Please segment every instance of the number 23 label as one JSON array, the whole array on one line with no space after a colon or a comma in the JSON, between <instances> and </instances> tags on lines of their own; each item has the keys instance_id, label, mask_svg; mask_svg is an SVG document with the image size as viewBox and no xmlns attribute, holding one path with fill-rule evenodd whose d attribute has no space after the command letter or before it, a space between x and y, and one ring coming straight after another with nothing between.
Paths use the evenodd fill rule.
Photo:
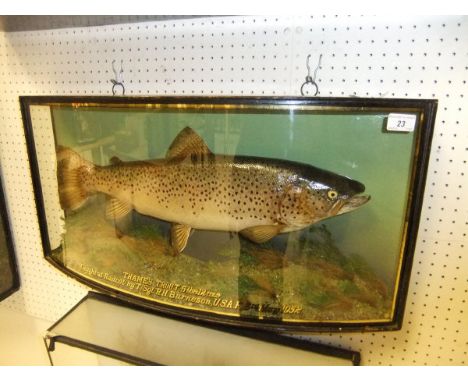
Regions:
<instances>
[{"instance_id":1,"label":"number 23 label","mask_svg":"<svg viewBox=\"0 0 468 382\"><path fill-rule=\"evenodd\" d=\"M416 124L416 115L412 114L404 114L390 113L387 119L386 130L389 131L411 132L415 130L414 129Z\"/></svg>"}]
</instances>

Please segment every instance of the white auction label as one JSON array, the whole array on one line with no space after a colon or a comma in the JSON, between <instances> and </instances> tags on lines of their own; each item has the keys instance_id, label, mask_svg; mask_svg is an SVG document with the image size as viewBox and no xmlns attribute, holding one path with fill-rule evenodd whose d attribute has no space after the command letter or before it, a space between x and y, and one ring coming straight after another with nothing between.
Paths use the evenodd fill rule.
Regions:
<instances>
[{"instance_id":1,"label":"white auction label","mask_svg":"<svg viewBox=\"0 0 468 382\"><path fill-rule=\"evenodd\" d=\"M416 124L416 114L405 114L389 113L387 120L386 130L390 131L409 132L413 132Z\"/></svg>"}]
</instances>

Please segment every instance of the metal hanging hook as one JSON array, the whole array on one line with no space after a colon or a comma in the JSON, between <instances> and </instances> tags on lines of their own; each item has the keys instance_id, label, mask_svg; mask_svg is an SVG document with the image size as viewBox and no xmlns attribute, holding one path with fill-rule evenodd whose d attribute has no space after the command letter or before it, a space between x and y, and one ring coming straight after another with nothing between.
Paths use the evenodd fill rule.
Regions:
<instances>
[{"instance_id":1,"label":"metal hanging hook","mask_svg":"<svg viewBox=\"0 0 468 382\"><path fill-rule=\"evenodd\" d=\"M114 74L115 78L110 80L113 84L112 88L112 92L114 96L116 93L116 88L121 86L122 90L122 95L126 94L125 93L125 88L123 84L123 60L121 60L120 70L118 71L115 66L115 60L113 60L112 63L112 67Z\"/></svg>"},{"instance_id":2,"label":"metal hanging hook","mask_svg":"<svg viewBox=\"0 0 468 382\"><path fill-rule=\"evenodd\" d=\"M310 78L311 80L310 73L310 60L311 54L309 54L306 59L306 65L308 73L308 74L306 78Z\"/></svg>"},{"instance_id":3,"label":"metal hanging hook","mask_svg":"<svg viewBox=\"0 0 468 382\"><path fill-rule=\"evenodd\" d=\"M322 58L322 54L320 54L317 66L315 68L313 77L311 76L310 59L311 55L310 53L307 57L306 61L306 65L308 73L305 79L305 81L302 85L300 91L301 91L301 95L304 96L304 87L308 84L309 84L315 87L315 91L314 96L316 96L317 95L319 91L318 86L315 80L316 78L317 72L320 67Z\"/></svg>"}]
</instances>

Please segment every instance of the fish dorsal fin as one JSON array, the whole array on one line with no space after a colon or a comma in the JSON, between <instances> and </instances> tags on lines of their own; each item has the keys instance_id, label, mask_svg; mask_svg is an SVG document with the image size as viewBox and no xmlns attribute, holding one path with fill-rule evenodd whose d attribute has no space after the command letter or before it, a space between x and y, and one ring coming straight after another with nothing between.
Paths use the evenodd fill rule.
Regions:
<instances>
[{"instance_id":1,"label":"fish dorsal fin","mask_svg":"<svg viewBox=\"0 0 468 382\"><path fill-rule=\"evenodd\" d=\"M181 224L173 223L171 227L171 243L173 247L177 254L181 253L185 248L187 244L191 231L191 227L186 225Z\"/></svg>"},{"instance_id":2,"label":"fish dorsal fin","mask_svg":"<svg viewBox=\"0 0 468 382\"><path fill-rule=\"evenodd\" d=\"M111 220L120 220L130 214L132 210L132 205L129 203L120 200L116 198L111 198L107 200L106 209L106 217Z\"/></svg>"},{"instance_id":3,"label":"fish dorsal fin","mask_svg":"<svg viewBox=\"0 0 468 382\"><path fill-rule=\"evenodd\" d=\"M263 243L271 239L283 231L284 225L280 224L278 225L272 225L256 226L245 229L239 232L243 236L256 243Z\"/></svg>"},{"instance_id":4,"label":"fish dorsal fin","mask_svg":"<svg viewBox=\"0 0 468 382\"><path fill-rule=\"evenodd\" d=\"M185 127L176 137L170 146L167 152L166 157L167 159L176 158L184 158L193 154L198 155L211 155L212 153L204 141L194 130L189 127Z\"/></svg>"}]
</instances>

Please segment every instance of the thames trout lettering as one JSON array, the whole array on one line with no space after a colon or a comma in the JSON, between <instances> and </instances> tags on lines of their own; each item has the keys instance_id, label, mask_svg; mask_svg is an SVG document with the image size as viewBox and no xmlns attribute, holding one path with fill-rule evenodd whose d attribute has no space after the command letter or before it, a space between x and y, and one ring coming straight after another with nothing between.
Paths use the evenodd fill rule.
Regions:
<instances>
[{"instance_id":1,"label":"thames trout lettering","mask_svg":"<svg viewBox=\"0 0 468 382\"><path fill-rule=\"evenodd\" d=\"M215 291L204 288L197 288L193 286L159 280L146 276L136 274L129 272L122 272L121 276L100 271L93 267L88 266L84 264L80 264L80 268L83 273L91 277L104 280L138 294L156 299L171 301L182 304L194 304L228 311L239 312L241 305L237 298L223 297L219 291ZM285 304L281 305L259 304L248 304L242 307L242 311L255 311L262 314L270 316L277 317L283 314L294 315L299 315L302 311L302 306Z\"/></svg>"}]
</instances>

